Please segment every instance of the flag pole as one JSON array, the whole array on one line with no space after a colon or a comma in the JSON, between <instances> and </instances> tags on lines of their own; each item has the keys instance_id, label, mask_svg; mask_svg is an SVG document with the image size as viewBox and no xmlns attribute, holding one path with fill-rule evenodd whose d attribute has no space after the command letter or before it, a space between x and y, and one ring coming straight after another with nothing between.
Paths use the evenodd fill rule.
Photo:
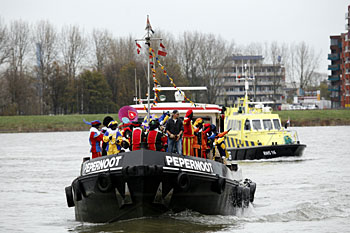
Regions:
<instances>
[{"instance_id":1,"label":"flag pole","mask_svg":"<svg viewBox=\"0 0 350 233\"><path fill-rule=\"evenodd\" d=\"M141 39L137 39L134 41L145 41L145 43L148 47L147 55L148 59L147 72L147 96L147 121L149 126L150 120L150 109L151 111L150 102L150 94L151 96L150 89L150 64L149 57L151 45L151 41L154 40L163 40L160 38L153 38L151 37L151 33L154 33L149 20L149 15L147 15L147 22L145 30L147 31L145 38Z\"/></svg>"}]
</instances>

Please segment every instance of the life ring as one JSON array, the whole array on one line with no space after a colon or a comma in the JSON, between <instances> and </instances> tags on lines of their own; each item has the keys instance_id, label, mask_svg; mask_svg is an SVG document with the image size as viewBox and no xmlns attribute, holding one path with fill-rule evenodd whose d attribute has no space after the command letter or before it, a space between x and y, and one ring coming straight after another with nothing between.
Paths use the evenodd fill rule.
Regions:
<instances>
[{"instance_id":1,"label":"life ring","mask_svg":"<svg viewBox=\"0 0 350 233\"><path fill-rule=\"evenodd\" d=\"M217 177L219 178L216 180L215 186L215 190L218 194L222 194L225 190L226 184L226 179L221 177Z\"/></svg>"},{"instance_id":2,"label":"life ring","mask_svg":"<svg viewBox=\"0 0 350 233\"><path fill-rule=\"evenodd\" d=\"M68 207L71 207L75 206L74 200L73 199L73 195L72 188L73 187L69 186L65 188L65 191L67 203Z\"/></svg>"},{"instance_id":3,"label":"life ring","mask_svg":"<svg viewBox=\"0 0 350 233\"><path fill-rule=\"evenodd\" d=\"M112 185L111 179L109 175L104 173L100 174L99 173L97 180L97 186L100 191L104 193L109 191L111 189Z\"/></svg>"},{"instance_id":4,"label":"life ring","mask_svg":"<svg viewBox=\"0 0 350 233\"><path fill-rule=\"evenodd\" d=\"M185 173L183 173L181 172L177 177L177 186L183 191L187 191L190 187L190 180L189 176Z\"/></svg>"}]
</instances>

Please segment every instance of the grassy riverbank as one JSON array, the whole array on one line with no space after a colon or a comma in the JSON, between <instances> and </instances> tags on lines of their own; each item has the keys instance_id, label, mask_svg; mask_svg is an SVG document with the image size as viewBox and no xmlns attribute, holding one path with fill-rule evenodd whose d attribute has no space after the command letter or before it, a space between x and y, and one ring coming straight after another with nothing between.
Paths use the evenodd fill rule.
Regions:
<instances>
[{"instance_id":1,"label":"grassy riverbank","mask_svg":"<svg viewBox=\"0 0 350 233\"><path fill-rule=\"evenodd\" d=\"M83 119L90 121L97 119L102 122L103 118L108 114L95 114L87 115L68 115L46 116L0 116L0 133L23 132L40 132L63 131L77 131L88 130L89 126L83 123ZM275 112L280 115L283 125L289 117L292 126L317 126L350 125L350 110L295 110L293 111L281 111ZM118 119L116 112L115 114L110 114L114 119Z\"/></svg>"},{"instance_id":2,"label":"grassy riverbank","mask_svg":"<svg viewBox=\"0 0 350 233\"><path fill-rule=\"evenodd\" d=\"M85 115L71 115L41 116L0 116L0 132L4 132L8 133L15 132L41 132L64 131L76 131L89 130L90 126L86 125L83 121L83 119L90 121L98 119L102 122L104 118L107 114L87 114ZM117 114L108 114L115 119L117 119Z\"/></svg>"},{"instance_id":3,"label":"grassy riverbank","mask_svg":"<svg viewBox=\"0 0 350 233\"><path fill-rule=\"evenodd\" d=\"M291 122L291 126L325 126L346 125L350 125L350 109L343 110L302 110L284 111L280 111L276 112L280 115L280 118L284 124L289 118Z\"/></svg>"}]
</instances>

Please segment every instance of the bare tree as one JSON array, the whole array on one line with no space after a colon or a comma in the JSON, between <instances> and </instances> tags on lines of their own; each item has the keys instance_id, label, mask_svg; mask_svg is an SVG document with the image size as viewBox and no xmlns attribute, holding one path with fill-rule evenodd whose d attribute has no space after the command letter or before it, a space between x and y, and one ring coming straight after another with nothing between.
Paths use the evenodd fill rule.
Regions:
<instances>
[{"instance_id":1,"label":"bare tree","mask_svg":"<svg viewBox=\"0 0 350 233\"><path fill-rule=\"evenodd\" d=\"M284 44L280 45L279 45L277 41L274 41L270 43L268 47L267 46L268 50L266 53L267 57L267 60L271 63L273 68L272 87L273 91L273 95L272 100L276 103L278 96L277 94L279 89L281 89L281 84L283 72L282 67L283 62L282 59L287 61L288 57L288 46Z\"/></svg>"},{"instance_id":2,"label":"bare tree","mask_svg":"<svg viewBox=\"0 0 350 233\"><path fill-rule=\"evenodd\" d=\"M9 94L10 103L9 103L17 114L23 114L25 109L28 107L28 97L30 93L30 88L31 86L30 79L28 76L26 62L29 53L30 43L30 32L28 24L20 20L18 21L11 22L10 27L8 41L10 50L9 59L9 66L4 75L6 82L7 86L7 90Z\"/></svg>"},{"instance_id":3,"label":"bare tree","mask_svg":"<svg viewBox=\"0 0 350 233\"><path fill-rule=\"evenodd\" d=\"M310 46L304 42L299 43L291 46L290 53L291 51L291 57L292 61L289 61L293 64L292 68L295 76L291 78L295 81L299 82L299 87L304 90L310 83L315 71L316 71L320 64L320 58L321 52L317 53L315 52L314 48Z\"/></svg>"},{"instance_id":4,"label":"bare tree","mask_svg":"<svg viewBox=\"0 0 350 233\"><path fill-rule=\"evenodd\" d=\"M94 29L92 33L92 38L94 58L93 59L94 67L98 70L96 71L102 72L102 71L104 67L108 62L109 56L108 56L111 46L112 39L112 35L106 30L102 30Z\"/></svg>"},{"instance_id":5,"label":"bare tree","mask_svg":"<svg viewBox=\"0 0 350 233\"><path fill-rule=\"evenodd\" d=\"M10 50L9 51L8 38L8 30L6 26L3 22L1 18L0 19L0 66L8 59Z\"/></svg>"},{"instance_id":6,"label":"bare tree","mask_svg":"<svg viewBox=\"0 0 350 233\"><path fill-rule=\"evenodd\" d=\"M207 103L215 103L217 97L222 89L223 79L223 72L225 67L229 61L227 58L233 53L234 43L229 43L220 37L216 37L212 34L207 34L209 35L202 36L199 47L199 75L201 78L202 83L206 83L208 88L207 99Z\"/></svg>"},{"instance_id":7,"label":"bare tree","mask_svg":"<svg viewBox=\"0 0 350 233\"><path fill-rule=\"evenodd\" d=\"M82 30L77 26L72 26L68 27L65 27L62 29L61 38L60 37L61 42L60 46L64 64L65 68L67 74L70 79L75 78L79 69L83 62L83 61L87 54L87 41L83 34Z\"/></svg>"},{"instance_id":8,"label":"bare tree","mask_svg":"<svg viewBox=\"0 0 350 233\"><path fill-rule=\"evenodd\" d=\"M66 100L66 112L74 113L77 112L82 111L82 103L83 96L81 96L83 92L82 87L79 83L79 79L76 79L78 72L82 67L84 61L88 53L87 50L87 40L84 36L82 30L77 26L71 26L69 27L63 27L61 34L61 45L60 43L62 57L63 57L64 70L66 75L68 79L68 84Z\"/></svg>"},{"instance_id":9,"label":"bare tree","mask_svg":"<svg viewBox=\"0 0 350 233\"><path fill-rule=\"evenodd\" d=\"M198 73L199 51L199 47L202 35L198 32L185 32L179 40L179 52L180 50L179 59L179 63L180 63L185 76L189 81L190 85L193 86L198 85L199 82L198 77Z\"/></svg>"},{"instance_id":10,"label":"bare tree","mask_svg":"<svg viewBox=\"0 0 350 233\"><path fill-rule=\"evenodd\" d=\"M36 64L38 94L40 103L40 114L48 114L49 107L52 106L49 102L51 99L50 95L52 94L54 88L51 84L50 78L54 77L52 74L54 69L53 64L57 59L58 52L57 43L57 39L58 35L54 27L47 21L41 21L37 23L34 29L33 41L35 45L36 49L36 56L37 66Z\"/></svg>"}]
</instances>

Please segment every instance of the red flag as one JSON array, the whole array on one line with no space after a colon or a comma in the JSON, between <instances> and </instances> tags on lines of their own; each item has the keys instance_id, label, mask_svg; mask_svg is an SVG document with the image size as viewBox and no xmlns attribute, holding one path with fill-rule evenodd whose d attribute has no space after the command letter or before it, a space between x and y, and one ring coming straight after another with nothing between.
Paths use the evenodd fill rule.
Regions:
<instances>
[{"instance_id":1,"label":"red flag","mask_svg":"<svg viewBox=\"0 0 350 233\"><path fill-rule=\"evenodd\" d=\"M137 47L141 49L141 45L136 42Z\"/></svg>"},{"instance_id":2,"label":"red flag","mask_svg":"<svg viewBox=\"0 0 350 233\"><path fill-rule=\"evenodd\" d=\"M165 46L161 43L160 42L160 47L158 51L158 55L162 56L166 56L167 54L167 52L165 50Z\"/></svg>"},{"instance_id":3,"label":"red flag","mask_svg":"<svg viewBox=\"0 0 350 233\"><path fill-rule=\"evenodd\" d=\"M162 56L166 56L167 54L167 52L159 50L158 51L158 55Z\"/></svg>"}]
</instances>

